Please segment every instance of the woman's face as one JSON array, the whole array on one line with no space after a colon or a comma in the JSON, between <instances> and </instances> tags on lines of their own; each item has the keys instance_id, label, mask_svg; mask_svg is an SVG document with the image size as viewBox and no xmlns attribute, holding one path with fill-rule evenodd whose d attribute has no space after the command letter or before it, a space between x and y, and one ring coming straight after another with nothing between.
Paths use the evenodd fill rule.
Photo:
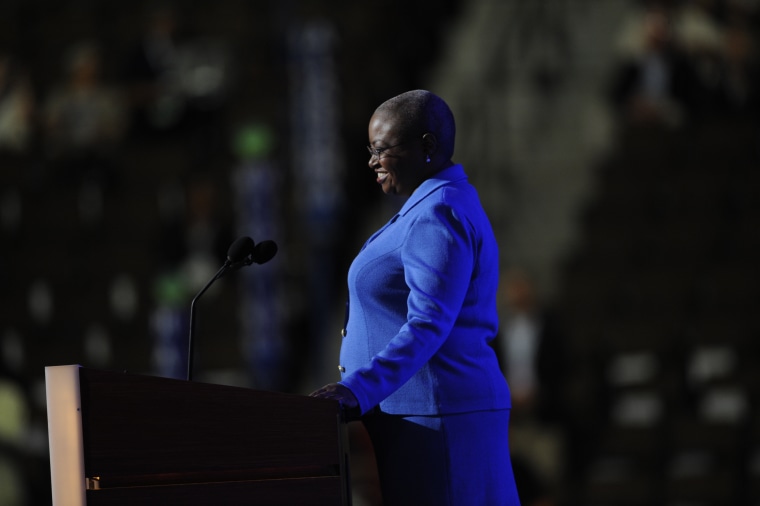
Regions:
<instances>
[{"instance_id":1,"label":"woman's face","mask_svg":"<svg viewBox=\"0 0 760 506\"><path fill-rule=\"evenodd\" d=\"M377 184L380 184L384 193L405 196L409 196L424 179L425 160L427 156L423 149L422 137L416 138L403 138L399 133L392 115L382 112L373 114L369 124L369 147L381 153L371 155L368 166L375 171Z\"/></svg>"}]
</instances>

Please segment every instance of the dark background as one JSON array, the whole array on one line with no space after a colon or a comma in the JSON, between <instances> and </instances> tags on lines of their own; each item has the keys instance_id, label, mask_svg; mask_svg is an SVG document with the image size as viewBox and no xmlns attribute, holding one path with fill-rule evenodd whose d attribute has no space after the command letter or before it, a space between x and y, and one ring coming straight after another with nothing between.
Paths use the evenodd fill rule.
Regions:
<instances>
[{"instance_id":1,"label":"dark background","mask_svg":"<svg viewBox=\"0 0 760 506\"><path fill-rule=\"evenodd\" d=\"M331 379L347 264L387 204L366 167L366 123L377 104L405 90L432 86L435 69L450 66L444 47L469 7L458 1L204 1L170 2L6 1L0 7L0 56L7 63L0 75L0 102L20 89L25 131L0 146L0 491L7 504L50 504L43 367L64 364L164 375L156 323L162 309L175 318L175 335L184 336L190 299L226 258L227 248L238 235L251 235L236 203L236 169L250 161L272 165L279 183L267 197L274 203L259 219L273 221L280 252L270 264L248 268L276 274L277 303L265 306L283 317L276 383L266 383L242 341L241 275L230 275L217 282L202 301L197 331L198 375L202 380L305 393ZM542 446L515 456L523 504L760 504L760 432L758 358L760 184L756 2L628 2L629 9L663 8L670 14L694 5L721 30L723 49L738 31L752 48L739 67L742 94L731 93L735 69L728 50L668 47L666 105L647 103L640 86L641 60L620 58L605 76L599 94L615 124L609 146L586 168L594 183L572 214L574 245L562 254L548 282L553 288L542 304L553 316L561 345L545 352L554 358L538 374L555 408L548 418L514 408L515 425L549 431L561 445L559 470L546 477L532 462ZM331 57L338 145L325 146L339 155L343 170L332 174L342 199L327 217L326 232L315 232L294 152L307 163L319 148L299 146L293 131L295 76L291 37L320 20L332 29ZM174 42L193 58L183 79L198 78L196 91L170 96L158 120L147 111L158 103L160 79L139 51L151 19L171 12ZM54 124L54 97L79 57L98 54L97 88L105 91L94 115L104 114L94 139L75 145L78 123ZM543 1L531 24L519 27L523 36L580 30L584 23L547 25L595 2ZM565 84L561 65L539 69L530 81L534 92L548 98ZM488 109L462 114L454 106L459 132L481 131ZM475 183L510 188L512 174L495 179L479 174L475 158L464 162ZM509 205L491 189L480 188L488 211L500 216ZM493 93L495 82L509 82L510 60L479 84ZM518 224L507 218L495 221L502 250ZM491 132L487 143L500 144L499 134ZM371 493L355 501L373 505Z\"/></svg>"}]
</instances>

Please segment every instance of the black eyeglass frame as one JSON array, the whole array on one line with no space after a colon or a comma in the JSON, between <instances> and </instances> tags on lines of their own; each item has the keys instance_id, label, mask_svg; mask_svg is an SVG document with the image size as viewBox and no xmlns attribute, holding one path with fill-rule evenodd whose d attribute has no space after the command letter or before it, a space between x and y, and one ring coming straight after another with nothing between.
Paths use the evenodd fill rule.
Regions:
<instances>
[{"instance_id":1,"label":"black eyeglass frame","mask_svg":"<svg viewBox=\"0 0 760 506\"><path fill-rule=\"evenodd\" d=\"M370 145L366 146L369 153L373 157L381 158L384 153L390 149L421 140L421 138L417 139L414 139L407 141L399 143L395 145L380 148L376 148Z\"/></svg>"}]
</instances>

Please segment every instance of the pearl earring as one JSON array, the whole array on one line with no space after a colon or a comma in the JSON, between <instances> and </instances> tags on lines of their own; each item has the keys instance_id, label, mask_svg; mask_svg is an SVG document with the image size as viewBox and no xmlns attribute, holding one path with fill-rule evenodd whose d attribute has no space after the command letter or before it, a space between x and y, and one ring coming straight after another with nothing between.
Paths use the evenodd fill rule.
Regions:
<instances>
[{"instance_id":1,"label":"pearl earring","mask_svg":"<svg viewBox=\"0 0 760 506\"><path fill-rule=\"evenodd\" d=\"M426 163L430 163L431 161L429 154L428 156L427 154Z\"/></svg>"}]
</instances>

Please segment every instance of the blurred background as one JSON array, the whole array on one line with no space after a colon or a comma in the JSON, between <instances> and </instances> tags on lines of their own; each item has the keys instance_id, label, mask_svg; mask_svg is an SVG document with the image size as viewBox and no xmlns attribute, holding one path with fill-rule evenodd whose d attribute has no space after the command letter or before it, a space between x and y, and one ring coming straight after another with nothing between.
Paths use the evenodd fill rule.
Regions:
<instances>
[{"instance_id":1,"label":"blurred background","mask_svg":"<svg viewBox=\"0 0 760 506\"><path fill-rule=\"evenodd\" d=\"M760 69L758 55L760 4L757 0L474 0L466 1L228 0L100 2L93 0L5 0L0 6L0 474L0 505L50 505L44 366L67 364L180 378L185 378L190 301L224 262L229 245L240 235L279 243L275 259L222 277L197 303L195 380L304 394L335 379L347 265L366 237L389 217L400 203L382 196L367 165L367 122L376 105L408 89L428 88L450 103L458 122L457 156L478 189L500 241L503 276L499 301L503 328L495 343L514 396L510 441L523 505L760 505L760 357L758 312L760 308ZM354 504L379 505L364 436L354 433Z\"/></svg>"}]
</instances>

